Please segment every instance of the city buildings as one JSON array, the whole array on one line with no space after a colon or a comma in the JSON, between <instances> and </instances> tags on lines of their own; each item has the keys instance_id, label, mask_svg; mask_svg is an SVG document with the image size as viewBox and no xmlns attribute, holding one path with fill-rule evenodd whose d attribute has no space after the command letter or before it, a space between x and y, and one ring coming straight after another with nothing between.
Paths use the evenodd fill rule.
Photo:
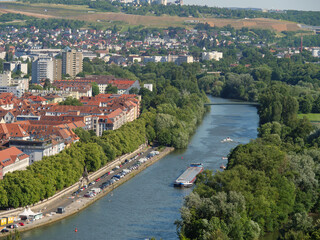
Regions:
<instances>
[{"instance_id":1,"label":"city buildings","mask_svg":"<svg viewBox=\"0 0 320 240\"><path fill-rule=\"evenodd\" d=\"M75 49L65 48L63 52L62 53L62 74L67 74L71 76L72 78L76 76L79 72L82 72L83 66L83 62L82 64L83 59L83 55L82 52L74 50Z\"/></svg>"},{"instance_id":2,"label":"city buildings","mask_svg":"<svg viewBox=\"0 0 320 240\"><path fill-rule=\"evenodd\" d=\"M19 71L24 75L28 74L28 65L27 63L23 63L20 61L16 61L14 62L5 62L3 65L3 70L6 71L16 72Z\"/></svg>"}]
</instances>

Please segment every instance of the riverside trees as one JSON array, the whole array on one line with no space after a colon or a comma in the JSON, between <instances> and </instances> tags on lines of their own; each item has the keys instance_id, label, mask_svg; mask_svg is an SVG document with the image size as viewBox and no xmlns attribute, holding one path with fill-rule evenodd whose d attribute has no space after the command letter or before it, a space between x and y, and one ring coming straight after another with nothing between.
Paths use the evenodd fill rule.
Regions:
<instances>
[{"instance_id":1,"label":"riverside trees","mask_svg":"<svg viewBox=\"0 0 320 240\"><path fill-rule=\"evenodd\" d=\"M120 75L129 74L137 78L141 78L152 72L156 73L152 82L154 86L154 93L142 88L142 115L136 120L126 124L114 131L105 131L101 137L97 137L93 132L80 129L74 130L80 138L80 142L75 143L55 156L44 157L41 161L34 163L24 171L17 171L6 174L0 184L0 208L27 206L48 198L64 188L76 183L82 175L85 166L89 172L95 171L118 156L134 151L142 144L146 142L158 141L160 144L182 148L186 147L189 139L195 128L205 112L204 102L207 101L205 94L200 92L195 75L200 70L197 65L176 66L172 64L153 64L142 68L132 67L131 72L117 67L116 72ZM74 104L75 99L69 99L63 104ZM142 82L149 82L149 80L143 80Z\"/></svg>"},{"instance_id":2,"label":"riverside trees","mask_svg":"<svg viewBox=\"0 0 320 240\"><path fill-rule=\"evenodd\" d=\"M229 154L227 170L213 174L207 170L197 178L196 187L191 195L186 198L184 206L181 210L181 218L177 223L180 239L256 239L268 232L280 230L280 239L319 239L320 227L319 222L313 220L310 216L319 214L319 184L320 178L319 147L319 130L311 125L307 119L297 119L298 110L306 112L312 109L316 113L318 94L314 89L318 89L320 68L315 65L302 64L294 60L277 60L273 58L263 61L272 69L257 69L252 62L254 58L248 62L252 67L246 69L246 74L251 74L253 78L249 75L244 78L244 73L230 74L226 68L223 76L210 78L203 76L198 80L206 90L219 96L227 96L239 99L246 100L245 96L250 96L249 92L253 90L260 104L258 111L260 117L259 138L245 145L239 145ZM217 82L222 82L220 91L216 91ZM279 65L275 66L276 61Z\"/></svg>"}]
</instances>

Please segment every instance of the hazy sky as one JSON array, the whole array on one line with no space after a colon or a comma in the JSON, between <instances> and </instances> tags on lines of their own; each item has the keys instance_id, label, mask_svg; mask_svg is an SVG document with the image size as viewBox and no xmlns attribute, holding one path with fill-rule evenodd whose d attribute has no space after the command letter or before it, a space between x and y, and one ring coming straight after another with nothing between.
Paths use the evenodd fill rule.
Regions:
<instances>
[{"instance_id":1,"label":"hazy sky","mask_svg":"<svg viewBox=\"0 0 320 240\"><path fill-rule=\"evenodd\" d=\"M265 0L184 0L184 3L187 4L204 5L222 7L252 7L257 8L278 9L284 9L305 10L320 11L320 0Z\"/></svg>"}]
</instances>

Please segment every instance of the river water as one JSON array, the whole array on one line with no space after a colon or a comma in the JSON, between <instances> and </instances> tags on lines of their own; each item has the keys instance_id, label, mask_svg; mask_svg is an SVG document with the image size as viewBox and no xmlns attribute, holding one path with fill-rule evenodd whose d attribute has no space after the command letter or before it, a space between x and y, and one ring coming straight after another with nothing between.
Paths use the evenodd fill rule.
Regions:
<instances>
[{"instance_id":1,"label":"river water","mask_svg":"<svg viewBox=\"0 0 320 240\"><path fill-rule=\"evenodd\" d=\"M154 237L165 240L178 239L174 223L180 216L179 210L183 203L183 198L189 194L192 189L179 189L173 188L172 182L193 162L202 162L205 168L220 172L220 164L226 165L226 161L221 158L226 155L239 143L247 143L257 136L258 117L256 108L251 106L217 105L219 106L211 106L211 110L205 117L192 138L187 149L183 151L175 151L148 168L132 179L113 191L113 193L106 196L79 213L57 223L21 234L24 240L62 240L66 239L83 240L103 239L114 240L127 240L144 239ZM228 136L238 143L221 143L220 141ZM211 98L211 102L225 102L229 100L217 98ZM73 232L76 227L78 232Z\"/></svg>"}]
</instances>

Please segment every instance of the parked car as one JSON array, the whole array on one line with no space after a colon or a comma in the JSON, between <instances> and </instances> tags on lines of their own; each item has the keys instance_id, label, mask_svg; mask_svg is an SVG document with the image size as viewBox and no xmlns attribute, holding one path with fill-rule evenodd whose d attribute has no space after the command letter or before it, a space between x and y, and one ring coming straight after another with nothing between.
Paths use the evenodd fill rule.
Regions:
<instances>
[{"instance_id":1,"label":"parked car","mask_svg":"<svg viewBox=\"0 0 320 240\"><path fill-rule=\"evenodd\" d=\"M100 177L95 180L97 182L98 182L102 179Z\"/></svg>"},{"instance_id":2,"label":"parked car","mask_svg":"<svg viewBox=\"0 0 320 240\"><path fill-rule=\"evenodd\" d=\"M80 193L82 190L79 189L72 194L74 196Z\"/></svg>"},{"instance_id":3,"label":"parked car","mask_svg":"<svg viewBox=\"0 0 320 240\"><path fill-rule=\"evenodd\" d=\"M5 228L1 230L1 233L5 233L9 232L9 230Z\"/></svg>"},{"instance_id":4,"label":"parked car","mask_svg":"<svg viewBox=\"0 0 320 240\"><path fill-rule=\"evenodd\" d=\"M19 224L20 226L24 226L26 225L22 222L20 222Z\"/></svg>"}]
</instances>

